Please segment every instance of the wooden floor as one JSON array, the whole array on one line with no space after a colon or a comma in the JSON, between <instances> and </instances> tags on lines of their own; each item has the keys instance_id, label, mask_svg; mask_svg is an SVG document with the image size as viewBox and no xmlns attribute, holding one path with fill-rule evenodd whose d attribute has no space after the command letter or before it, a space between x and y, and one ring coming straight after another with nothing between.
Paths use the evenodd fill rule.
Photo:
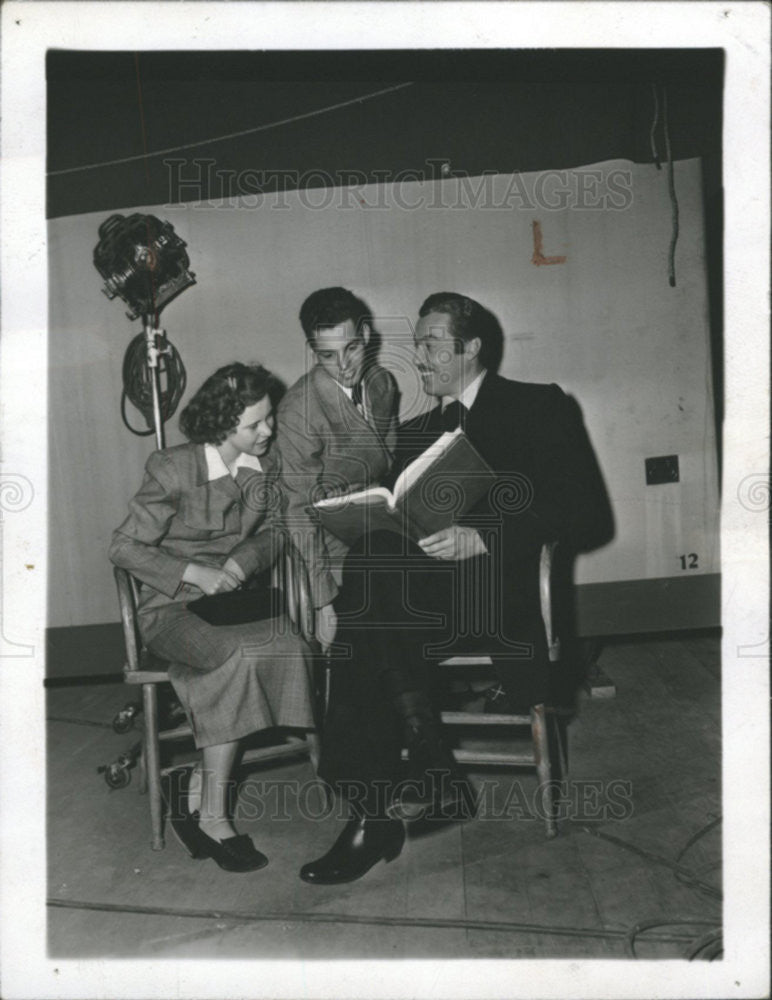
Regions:
<instances>
[{"instance_id":1,"label":"wooden floor","mask_svg":"<svg viewBox=\"0 0 772 1000\"><path fill-rule=\"evenodd\" d=\"M536 775L491 769L471 775L481 795L480 816L470 823L410 836L399 859L378 865L360 881L337 887L309 886L296 877L301 864L326 852L343 823L342 817L301 818L317 807L310 764L301 760L250 772L241 788L237 823L271 859L268 868L249 874L228 874L209 861L191 861L171 835L163 852L151 851L147 799L137 793L137 774L126 789L111 791L96 772L97 765L113 761L138 735L117 736L109 725L115 712L134 695L117 683L81 682L48 689L49 889L49 950L51 957L396 958L629 958L631 941L639 958L679 958L705 933L720 927L720 691L719 640L716 636L695 635L665 640L616 642L605 647L599 663L618 688L616 698L585 698L569 730L571 773L563 797L559 838L549 842L533 809ZM633 935L639 924L657 925Z\"/></svg>"}]
</instances>

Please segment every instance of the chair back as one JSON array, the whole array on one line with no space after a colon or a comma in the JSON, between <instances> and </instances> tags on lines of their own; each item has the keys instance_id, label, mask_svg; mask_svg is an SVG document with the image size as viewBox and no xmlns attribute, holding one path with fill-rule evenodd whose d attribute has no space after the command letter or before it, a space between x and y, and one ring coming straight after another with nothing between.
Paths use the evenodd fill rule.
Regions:
<instances>
[{"instance_id":1,"label":"chair back","mask_svg":"<svg viewBox=\"0 0 772 1000\"><path fill-rule=\"evenodd\" d=\"M138 584L134 577L126 570L116 566L114 572L118 595L127 660L126 669L130 671L138 671L140 667L141 651L143 647L137 620L138 592Z\"/></svg>"},{"instance_id":2,"label":"chair back","mask_svg":"<svg viewBox=\"0 0 772 1000\"><path fill-rule=\"evenodd\" d=\"M560 639L555 633L552 597L554 554L557 545L556 541L544 543L541 550L539 573L539 586L541 613L544 625L549 658L552 663L560 660Z\"/></svg>"},{"instance_id":3,"label":"chair back","mask_svg":"<svg viewBox=\"0 0 772 1000\"><path fill-rule=\"evenodd\" d=\"M280 589L284 592L288 616L296 630L312 647L315 642L315 611L310 592L310 580L306 564L299 550L288 537L284 535L282 556L277 562L277 582Z\"/></svg>"}]
</instances>

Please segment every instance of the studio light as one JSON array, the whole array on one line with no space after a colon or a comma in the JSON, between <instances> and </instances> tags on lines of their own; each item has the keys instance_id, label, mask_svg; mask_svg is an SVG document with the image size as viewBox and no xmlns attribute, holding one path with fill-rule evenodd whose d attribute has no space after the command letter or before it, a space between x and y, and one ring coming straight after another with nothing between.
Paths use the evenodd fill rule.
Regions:
<instances>
[{"instance_id":1,"label":"studio light","mask_svg":"<svg viewBox=\"0 0 772 1000\"><path fill-rule=\"evenodd\" d=\"M99 242L93 252L94 265L104 280L103 292L110 300L120 297L128 307L126 314L130 320L142 317L143 332L131 341L124 357L121 413L125 426L135 434L145 435L155 434L158 449L164 446L163 425L174 413L185 389L186 377L180 356L158 325L160 313L171 300L195 282L195 274L190 271L186 243L177 235L169 222L162 222L154 216L136 213L126 217L115 213L99 226ZM126 398L144 415L148 430L138 431L128 423L125 411Z\"/></svg>"}]
</instances>

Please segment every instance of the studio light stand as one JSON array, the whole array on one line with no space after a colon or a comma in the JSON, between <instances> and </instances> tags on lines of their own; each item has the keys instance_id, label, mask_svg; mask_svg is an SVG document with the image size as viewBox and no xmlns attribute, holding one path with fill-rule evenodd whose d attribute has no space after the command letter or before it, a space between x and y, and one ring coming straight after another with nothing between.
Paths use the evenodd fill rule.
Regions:
<instances>
[{"instance_id":1,"label":"studio light stand","mask_svg":"<svg viewBox=\"0 0 772 1000\"><path fill-rule=\"evenodd\" d=\"M153 317L146 313L142 318L146 353L146 363L151 386L153 423L157 448L161 449L165 446L164 423L161 410L160 374L159 369L159 357L164 354L169 354L170 346L160 346L165 339L164 331L156 328L152 321Z\"/></svg>"},{"instance_id":2,"label":"studio light stand","mask_svg":"<svg viewBox=\"0 0 772 1000\"><path fill-rule=\"evenodd\" d=\"M159 327L160 313L167 303L195 282L195 275L190 271L185 242L176 235L170 223L161 221L154 216L137 214L128 216L112 215L99 228L99 242L94 250L93 263L104 280L103 292L110 300L119 297L129 306L126 314L131 321L141 316L142 332L131 341L124 356L121 416L127 429L140 436L154 435L157 449L165 447L164 424L174 413L185 390L186 376L180 356ZM97 769L111 789L123 787L129 783L132 769L141 755L141 742L136 742L112 763L100 765ZM118 734L128 733L141 709L140 703L130 702L113 719L113 729ZM129 423L124 409L127 398L143 414L148 430L138 430ZM168 714L176 714L173 706Z\"/></svg>"}]
</instances>

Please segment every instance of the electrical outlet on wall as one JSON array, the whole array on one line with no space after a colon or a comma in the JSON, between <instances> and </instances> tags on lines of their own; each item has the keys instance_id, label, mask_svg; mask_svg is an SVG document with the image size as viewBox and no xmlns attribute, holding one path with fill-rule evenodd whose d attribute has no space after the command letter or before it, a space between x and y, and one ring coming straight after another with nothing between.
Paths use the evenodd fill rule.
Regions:
<instances>
[{"instance_id":1,"label":"electrical outlet on wall","mask_svg":"<svg viewBox=\"0 0 772 1000\"><path fill-rule=\"evenodd\" d=\"M653 485L676 482L680 480L679 469L679 460L677 455L670 455L666 456L654 457L645 459L646 485Z\"/></svg>"}]
</instances>

